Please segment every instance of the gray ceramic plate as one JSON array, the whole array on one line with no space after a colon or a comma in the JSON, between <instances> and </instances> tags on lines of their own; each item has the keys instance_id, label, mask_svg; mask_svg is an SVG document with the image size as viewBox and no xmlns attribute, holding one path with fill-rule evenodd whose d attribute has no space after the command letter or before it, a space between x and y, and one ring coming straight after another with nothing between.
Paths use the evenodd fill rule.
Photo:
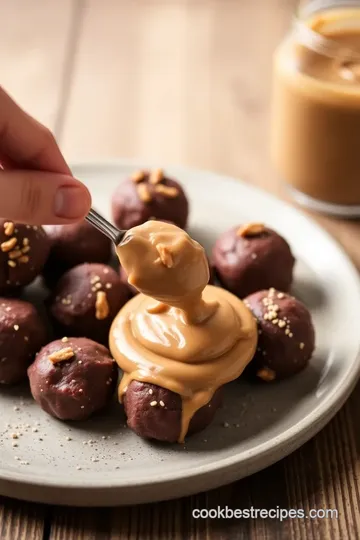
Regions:
<instances>
[{"instance_id":1,"label":"gray ceramic plate","mask_svg":"<svg viewBox=\"0 0 360 540\"><path fill-rule=\"evenodd\" d=\"M360 301L359 277L346 256L331 238L316 225L292 208L266 194L238 181L210 173L169 167L169 171L184 184L191 202L190 233L209 249L218 235L231 226L250 220L263 221L275 228L288 239L298 259L294 292L312 311L317 333L317 349L310 366L300 375L288 381L267 385L252 385L245 382L228 385L224 408L219 411L213 424L203 432L189 439L186 445L163 446L143 441L127 429L120 406L115 401L111 410L83 424L63 424L49 417L38 408L29 395L27 387L0 391L0 494L36 501L72 505L123 505L177 497L213 488L253 473L284 457L302 444L322 428L338 410L348 396L358 377L360 368L358 316ZM118 182L137 165L127 162L79 165L73 166L74 174L88 184L93 195L94 205L109 217L110 197ZM35 283L26 294L40 303L44 293L39 285ZM12 433L19 433L19 439L12 439Z\"/></svg>"}]
</instances>

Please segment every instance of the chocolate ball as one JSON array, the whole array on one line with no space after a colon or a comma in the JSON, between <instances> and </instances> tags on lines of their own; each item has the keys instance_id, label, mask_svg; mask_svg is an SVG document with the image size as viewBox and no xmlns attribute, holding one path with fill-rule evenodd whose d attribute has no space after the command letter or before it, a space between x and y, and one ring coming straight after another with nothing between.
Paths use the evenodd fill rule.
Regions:
<instances>
[{"instance_id":1,"label":"chocolate ball","mask_svg":"<svg viewBox=\"0 0 360 540\"><path fill-rule=\"evenodd\" d=\"M267 382L290 377L301 371L307 366L315 348L315 333L310 313L300 301L289 295L273 289L256 292L243 300L257 319L259 332L258 348L253 360L249 365L248 372Z\"/></svg>"},{"instance_id":2,"label":"chocolate ball","mask_svg":"<svg viewBox=\"0 0 360 540\"><path fill-rule=\"evenodd\" d=\"M151 219L155 219L172 222L181 228L186 228L189 208L188 200L182 187L178 182L163 175L161 170L154 171L139 171L129 178L121 182L113 195L112 202L112 213L115 224L121 229L128 229L141 224Z\"/></svg>"},{"instance_id":3,"label":"chocolate ball","mask_svg":"<svg viewBox=\"0 0 360 540\"><path fill-rule=\"evenodd\" d=\"M66 271L73 267L86 262L106 263L110 260L112 247L110 240L86 221L68 225L50 225L44 227L47 234L51 242L51 250L47 261L43 270L43 274L46 284L51 288Z\"/></svg>"},{"instance_id":4,"label":"chocolate ball","mask_svg":"<svg viewBox=\"0 0 360 540\"><path fill-rule=\"evenodd\" d=\"M237 296L242 298L256 291L273 287L283 291L288 291L291 285L295 260L285 239L273 230L260 224L251 223L247 225L233 228L221 235L215 243L212 253L212 263L217 278L222 286Z\"/></svg>"},{"instance_id":5,"label":"chocolate ball","mask_svg":"<svg viewBox=\"0 0 360 540\"><path fill-rule=\"evenodd\" d=\"M9 385L17 383L26 378L27 368L33 360L35 355L45 343L46 339L46 332L44 324L33 305L22 300L14 299L0 298L0 383Z\"/></svg>"},{"instance_id":6,"label":"chocolate ball","mask_svg":"<svg viewBox=\"0 0 360 540\"><path fill-rule=\"evenodd\" d=\"M121 281L116 271L107 265L93 263L89 264L85 263L72 268L63 275L58 282L49 301L49 310L54 322L57 335L89 337L101 343L107 344L109 330L114 317L129 298L129 290Z\"/></svg>"},{"instance_id":7,"label":"chocolate ball","mask_svg":"<svg viewBox=\"0 0 360 540\"><path fill-rule=\"evenodd\" d=\"M154 439L170 443L177 442L180 435L181 428L182 408L182 400L180 395L166 389L153 384L141 382L133 380L129 385L123 397L123 403L128 425L135 433L141 437L149 439ZM216 411L220 406L222 402L222 390L221 388L215 392L210 402L196 412L191 421L189 426L188 435L198 432L206 428L212 421L215 415Z\"/></svg>"},{"instance_id":8,"label":"chocolate ball","mask_svg":"<svg viewBox=\"0 0 360 540\"><path fill-rule=\"evenodd\" d=\"M35 400L45 412L61 420L85 420L93 414L108 405L114 393L117 381L118 373L117 367L107 348L89 339L83 338L64 338L52 342L43 347L28 370L31 392Z\"/></svg>"},{"instance_id":9,"label":"chocolate ball","mask_svg":"<svg viewBox=\"0 0 360 540\"><path fill-rule=\"evenodd\" d=\"M43 228L39 226L33 226L16 223L5 219L0 219L0 294L14 294L23 287L31 283L41 272L49 254L50 242Z\"/></svg>"}]
</instances>

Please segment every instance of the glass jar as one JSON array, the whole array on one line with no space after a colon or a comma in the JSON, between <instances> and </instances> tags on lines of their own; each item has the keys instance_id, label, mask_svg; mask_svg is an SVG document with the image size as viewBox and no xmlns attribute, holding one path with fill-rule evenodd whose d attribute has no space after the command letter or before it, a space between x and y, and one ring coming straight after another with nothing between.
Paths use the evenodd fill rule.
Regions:
<instances>
[{"instance_id":1,"label":"glass jar","mask_svg":"<svg viewBox=\"0 0 360 540\"><path fill-rule=\"evenodd\" d=\"M300 9L290 31L276 51L274 57L271 145L272 158L276 168L296 201L315 210L344 217L360 217L360 1L334 2L317 1L309 2Z\"/></svg>"}]
</instances>

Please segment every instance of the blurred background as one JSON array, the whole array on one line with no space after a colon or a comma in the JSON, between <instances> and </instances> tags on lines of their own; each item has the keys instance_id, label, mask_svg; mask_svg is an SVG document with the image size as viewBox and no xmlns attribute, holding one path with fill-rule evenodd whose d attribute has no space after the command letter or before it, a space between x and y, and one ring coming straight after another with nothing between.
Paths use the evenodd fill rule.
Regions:
<instances>
[{"instance_id":1,"label":"blurred background","mask_svg":"<svg viewBox=\"0 0 360 540\"><path fill-rule=\"evenodd\" d=\"M271 59L274 48L288 27L297 2L292 0L0 0L2 25L0 36L1 83L26 110L54 131L67 158L73 160L124 157L150 158L165 166L169 163L195 166L233 175L277 192L278 183L269 163L268 147Z\"/></svg>"}]
</instances>

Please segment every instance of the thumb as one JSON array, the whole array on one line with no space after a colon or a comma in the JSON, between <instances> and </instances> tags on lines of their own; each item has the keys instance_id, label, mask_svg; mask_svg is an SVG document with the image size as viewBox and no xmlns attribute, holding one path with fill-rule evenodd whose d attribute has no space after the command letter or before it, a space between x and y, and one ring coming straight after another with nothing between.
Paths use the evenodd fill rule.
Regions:
<instances>
[{"instance_id":1,"label":"thumb","mask_svg":"<svg viewBox=\"0 0 360 540\"><path fill-rule=\"evenodd\" d=\"M91 207L91 197L87 188L79 181L68 175L40 171L26 170L0 170L0 216L11 220L34 225L45 224L64 224L79 221L85 217Z\"/></svg>"}]
</instances>

